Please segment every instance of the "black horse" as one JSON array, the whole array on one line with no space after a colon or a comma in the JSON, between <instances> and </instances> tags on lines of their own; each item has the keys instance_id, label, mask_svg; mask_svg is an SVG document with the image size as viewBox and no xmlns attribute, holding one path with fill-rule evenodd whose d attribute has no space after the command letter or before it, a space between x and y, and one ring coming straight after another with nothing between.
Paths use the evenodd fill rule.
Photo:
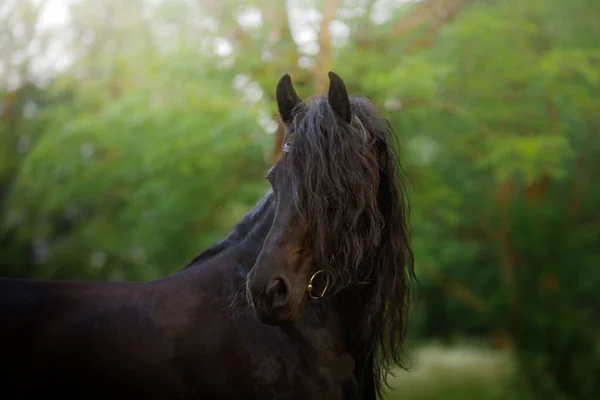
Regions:
<instances>
[{"instance_id":1,"label":"black horse","mask_svg":"<svg viewBox=\"0 0 600 400\"><path fill-rule=\"evenodd\" d=\"M288 74L277 85L277 104L287 130L282 157L267 174L273 187L223 241L200 254L187 267L170 276L147 283L58 282L0 279L0 397L10 399L39 399L54 396L73 399L372 399L382 395L387 374L400 360L413 268L407 225L408 215L389 124L378 116L370 101L362 98L349 98L343 81L331 72L329 94L306 104L297 97Z\"/></svg>"}]
</instances>

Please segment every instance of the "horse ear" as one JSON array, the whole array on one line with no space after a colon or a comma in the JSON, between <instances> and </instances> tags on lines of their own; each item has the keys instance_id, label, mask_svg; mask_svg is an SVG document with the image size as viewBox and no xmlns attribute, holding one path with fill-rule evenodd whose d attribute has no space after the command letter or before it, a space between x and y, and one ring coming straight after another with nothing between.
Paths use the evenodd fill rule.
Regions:
<instances>
[{"instance_id":1,"label":"horse ear","mask_svg":"<svg viewBox=\"0 0 600 400\"><path fill-rule=\"evenodd\" d=\"M352 115L349 97L343 80L336 74L331 71L328 74L330 81L328 96L329 103L332 108L342 119L348 123L351 122Z\"/></svg>"},{"instance_id":2,"label":"horse ear","mask_svg":"<svg viewBox=\"0 0 600 400\"><path fill-rule=\"evenodd\" d=\"M292 121L294 109L303 102L296 93L289 74L285 74L280 80L277 85L276 92L276 99L280 115L285 125L288 125Z\"/></svg>"}]
</instances>

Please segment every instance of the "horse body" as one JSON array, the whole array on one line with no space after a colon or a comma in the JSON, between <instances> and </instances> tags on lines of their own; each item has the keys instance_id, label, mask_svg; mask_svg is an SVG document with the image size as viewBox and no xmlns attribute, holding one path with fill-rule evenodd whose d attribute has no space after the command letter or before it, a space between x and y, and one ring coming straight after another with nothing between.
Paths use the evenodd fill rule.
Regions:
<instances>
[{"instance_id":1,"label":"horse body","mask_svg":"<svg viewBox=\"0 0 600 400\"><path fill-rule=\"evenodd\" d=\"M165 306L157 306L162 297L154 285L149 283L38 282L2 280L0 284L2 292L0 296L0 342L4 348L1 380L3 388L12 386L25 398L37 398L42 395L54 394L63 397L82 397L115 394L148 388L147 382L152 382L151 388L159 392L177 387L176 355L173 329L164 329L158 314L166 311ZM173 314L165 323L167 327L178 325L181 314ZM18 316L14 315L15 305L19 305Z\"/></svg>"},{"instance_id":2,"label":"horse body","mask_svg":"<svg viewBox=\"0 0 600 400\"><path fill-rule=\"evenodd\" d=\"M246 302L245 282L256 256L256 243L272 221L272 193L263 200L261 220L256 220L254 209L231 235L241 241L217 250L208 249L209 259L199 259L185 269L165 278L145 283L32 281L28 280L0 279L0 346L2 357L0 372L0 387L15 399L31 399L54 395L64 398L109 399L142 396L147 399L348 399L359 398L354 355L343 345L347 340L343 322L329 300L310 308L302 322L294 326L276 327L258 322L249 307L239 307ZM246 237L240 232L247 229L252 233Z\"/></svg>"},{"instance_id":3,"label":"horse body","mask_svg":"<svg viewBox=\"0 0 600 400\"><path fill-rule=\"evenodd\" d=\"M399 361L409 297L409 280L413 273L413 260L407 234L407 218L403 195L396 173L396 157L390 143L392 132L366 99L349 98L341 78L330 72L329 98L318 98L310 107L297 97L287 74L280 81L277 88L278 109L287 129L283 156L267 174L272 187L224 240L199 255L184 270L158 280L141 283L95 282L58 282L0 279L0 395L19 400L56 396L65 399L270 399L374 400L382 393L387 374Z\"/></svg>"}]
</instances>

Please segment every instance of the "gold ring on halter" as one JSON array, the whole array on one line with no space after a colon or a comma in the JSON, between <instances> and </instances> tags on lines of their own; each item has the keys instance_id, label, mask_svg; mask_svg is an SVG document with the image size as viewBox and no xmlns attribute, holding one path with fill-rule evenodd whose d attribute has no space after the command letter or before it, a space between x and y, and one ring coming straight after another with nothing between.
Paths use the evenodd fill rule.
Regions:
<instances>
[{"instance_id":1,"label":"gold ring on halter","mask_svg":"<svg viewBox=\"0 0 600 400\"><path fill-rule=\"evenodd\" d=\"M325 287L321 293L319 294L321 295L316 296L312 294L312 290L314 289L313 285L313 281L318 274L323 273L323 270L319 270L313 274L309 281L309 283L306 289L307 292L310 298L314 299L318 299L323 297L325 294L328 288L329 283L329 279L327 275L326 277L326 282Z\"/></svg>"}]
</instances>

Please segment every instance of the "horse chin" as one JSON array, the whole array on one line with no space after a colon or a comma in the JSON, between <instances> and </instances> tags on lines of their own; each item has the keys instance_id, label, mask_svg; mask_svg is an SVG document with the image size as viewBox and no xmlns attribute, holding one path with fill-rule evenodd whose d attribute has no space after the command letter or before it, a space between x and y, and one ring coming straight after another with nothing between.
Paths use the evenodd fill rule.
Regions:
<instances>
[{"instance_id":1,"label":"horse chin","mask_svg":"<svg viewBox=\"0 0 600 400\"><path fill-rule=\"evenodd\" d=\"M255 316L261 323L274 326L287 326L296 324L300 319L300 314L294 311L289 308L276 310L271 310L267 312L260 309L255 309Z\"/></svg>"}]
</instances>

